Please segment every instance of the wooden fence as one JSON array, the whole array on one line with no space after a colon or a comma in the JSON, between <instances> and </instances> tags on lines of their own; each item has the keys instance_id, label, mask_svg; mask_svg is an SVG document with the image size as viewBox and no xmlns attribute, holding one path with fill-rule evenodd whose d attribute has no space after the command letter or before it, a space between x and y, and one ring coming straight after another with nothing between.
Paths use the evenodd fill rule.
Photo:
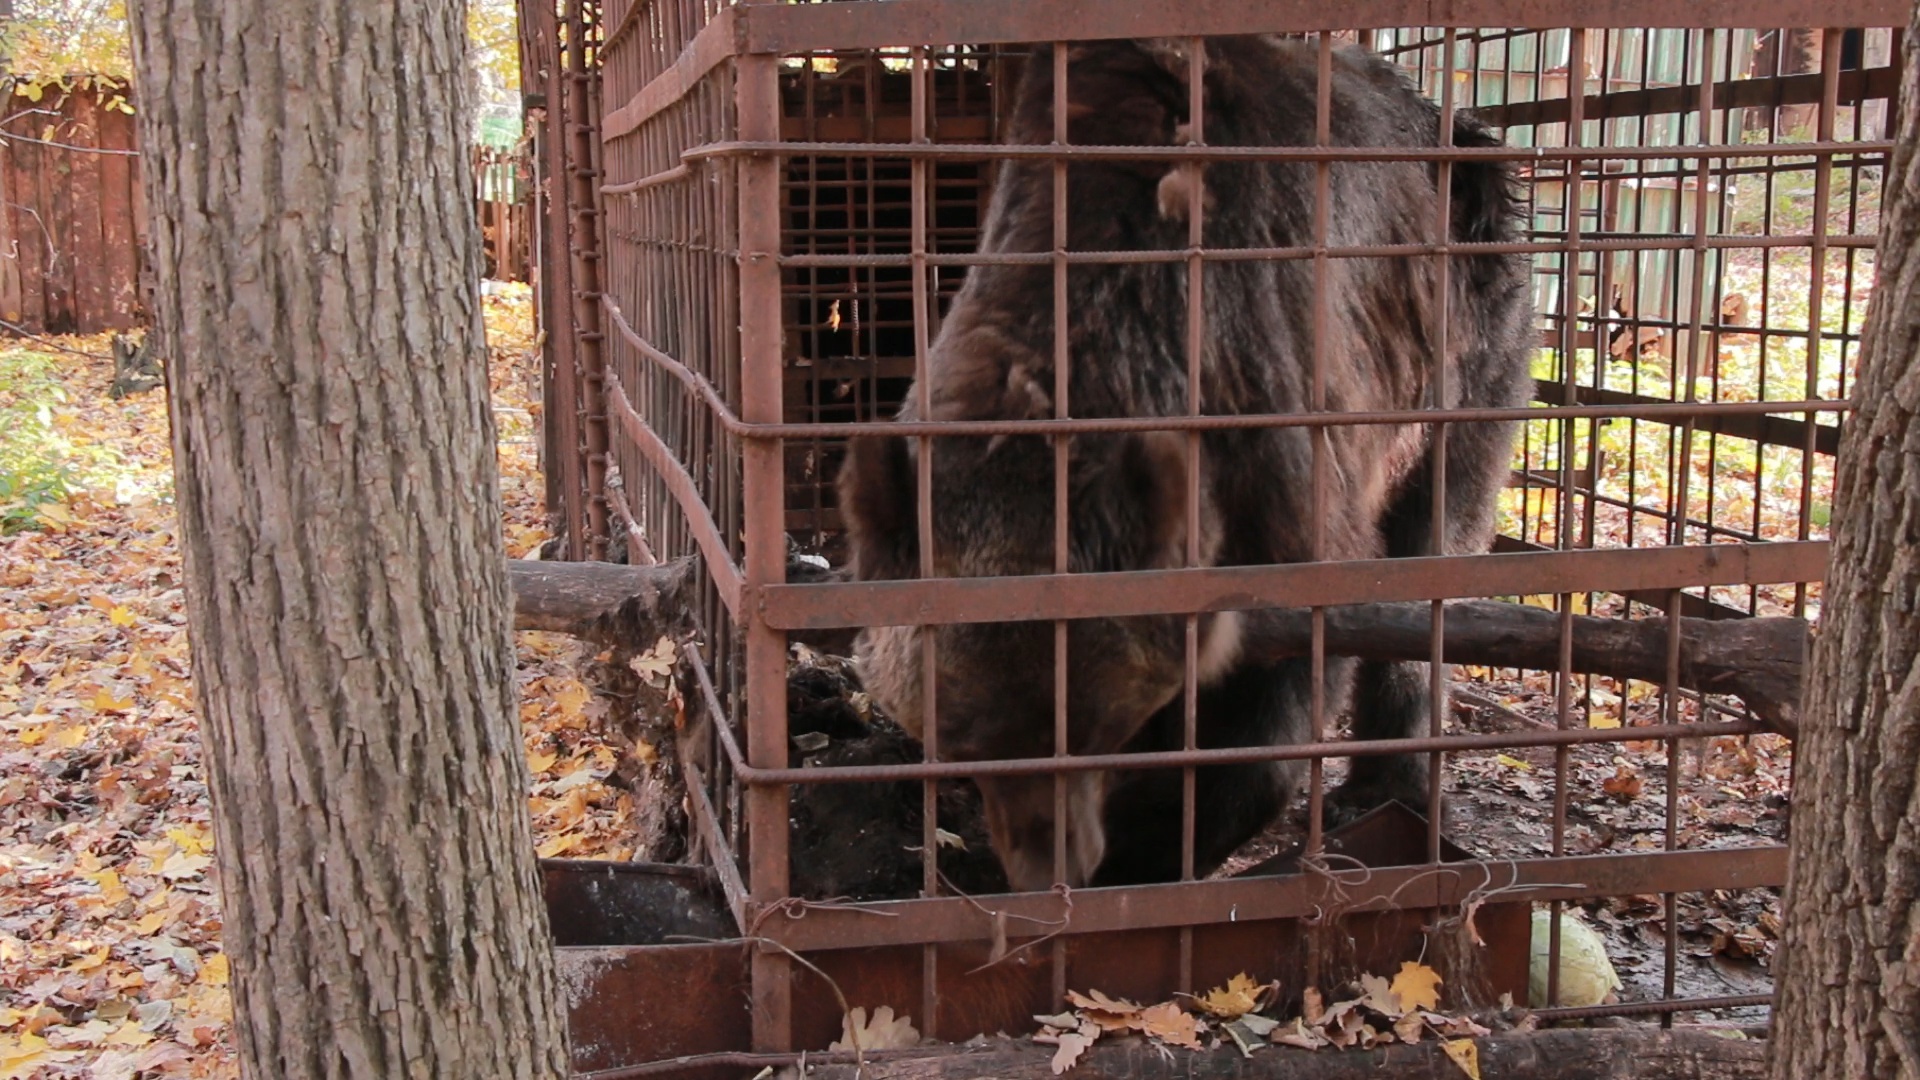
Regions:
<instances>
[{"instance_id":1,"label":"wooden fence","mask_svg":"<svg viewBox=\"0 0 1920 1080\"><path fill-rule=\"evenodd\" d=\"M0 118L0 319L35 333L88 333L139 326L147 316L144 298L146 219L140 180L134 116L120 107L125 89L105 80L92 79L70 90L47 86L36 101L15 92L13 85L0 85L7 97Z\"/></svg>"},{"instance_id":2,"label":"wooden fence","mask_svg":"<svg viewBox=\"0 0 1920 1080\"><path fill-rule=\"evenodd\" d=\"M122 107L130 91L109 81L90 78L64 91L57 85L45 87L37 102L16 92L16 85L0 83L6 101L0 104L0 318L16 333L94 333L142 326L148 318L145 290L147 219L140 179L135 117ZM473 157L476 205L485 245L487 274L495 278L526 281L530 248L529 183L525 157L512 151L476 146Z\"/></svg>"}]
</instances>

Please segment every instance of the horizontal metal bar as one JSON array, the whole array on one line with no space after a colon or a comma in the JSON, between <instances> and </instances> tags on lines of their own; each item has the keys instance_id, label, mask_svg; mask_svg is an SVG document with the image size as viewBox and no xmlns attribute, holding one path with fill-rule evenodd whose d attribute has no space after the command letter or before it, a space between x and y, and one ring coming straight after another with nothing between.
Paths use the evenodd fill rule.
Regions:
<instances>
[{"instance_id":1,"label":"horizontal metal bar","mask_svg":"<svg viewBox=\"0 0 1920 1080\"><path fill-rule=\"evenodd\" d=\"M1785 883L1786 847L1763 847L1582 856L1347 870L1130 887L1073 890L1070 909L1053 893L984 898L947 897L848 905L812 904L798 912L774 908L755 913L761 934L797 951L993 939L997 912L1007 917L1002 926L1058 927L1068 934L1185 926L1313 916L1336 906L1344 912L1455 907L1499 890L1499 898L1538 902L1653 893L1777 887Z\"/></svg>"},{"instance_id":2,"label":"horizontal metal bar","mask_svg":"<svg viewBox=\"0 0 1920 1080\"><path fill-rule=\"evenodd\" d=\"M608 409L617 419L623 432L652 467L687 518L691 532L721 599L730 614L738 620L741 612L742 576L692 477L661 438L636 411L616 374L608 370L606 401Z\"/></svg>"},{"instance_id":3,"label":"horizontal metal bar","mask_svg":"<svg viewBox=\"0 0 1920 1080\"><path fill-rule=\"evenodd\" d=\"M741 49L754 54L919 45L1008 44L1056 40L1064 34L1076 40L1196 36L1418 26L1711 28L1862 26L1905 26L1908 10L1900 0L1776 0L1762 5L1742 0L1392 0L1331 6L1320 0L1187 0L1167 4L1122 0L857 0L827 4L766 4L741 8Z\"/></svg>"},{"instance_id":4,"label":"horizontal metal bar","mask_svg":"<svg viewBox=\"0 0 1920 1080\"><path fill-rule=\"evenodd\" d=\"M1103 573L776 585L758 591L759 615L772 627L788 630L1018 621L1041 621L1291 607L1598 591L1622 593L1645 589L1819 581L1825 576L1828 554L1827 541L1779 542L1508 553Z\"/></svg>"},{"instance_id":5,"label":"horizontal metal bar","mask_svg":"<svg viewBox=\"0 0 1920 1080\"><path fill-rule=\"evenodd\" d=\"M1122 265L1187 263L1196 258L1211 263L1306 260L1318 256L1340 259L1505 254L1567 255L1566 242L1541 241L1411 244L1356 246L1249 248L1175 248L1144 250L1078 251L1059 253L1068 265ZM1834 249L1872 249L1878 241L1873 234L1828 234L1817 239L1812 236L1756 236L1712 233L1702 237L1664 235L1582 237L1579 252L1639 252L1669 250L1767 250L1812 248L1818 243ZM831 254L807 253L780 256L782 266L809 268L909 267L916 257L908 254ZM1051 266L1054 252L955 253L928 254L919 258L927 266ZM1736 332L1757 332L1759 328L1739 328Z\"/></svg>"},{"instance_id":6,"label":"horizontal metal bar","mask_svg":"<svg viewBox=\"0 0 1920 1080\"><path fill-rule=\"evenodd\" d=\"M1718 82L1711 89L1714 110L1821 103L1823 96L1825 75L1818 72L1797 75L1765 76ZM1699 100L1698 84L1618 91L1588 95L1583 102L1583 119L1636 118L1696 111ZM1566 121L1570 115L1569 98L1557 97L1541 100L1480 107L1473 111L1488 125L1501 128L1541 125ZM1897 68L1881 67L1839 73L1838 101L1842 103L1891 98L1898 94Z\"/></svg>"},{"instance_id":7,"label":"horizontal metal bar","mask_svg":"<svg viewBox=\"0 0 1920 1080\"><path fill-rule=\"evenodd\" d=\"M1696 419L1695 428L1700 431L1747 439L1762 443L1794 449L1804 449L1808 441L1808 423L1773 415L1736 414L1704 415ZM1662 400L1639 394L1580 385L1575 387L1575 400L1584 405L1616 405L1633 406L1656 403ZM1837 455L1843 427L1836 425L1814 424L1812 429L1814 452L1830 456ZM1566 384L1537 378L1535 400L1544 403L1555 404L1567 401Z\"/></svg>"},{"instance_id":8,"label":"horizontal metal bar","mask_svg":"<svg viewBox=\"0 0 1920 1080\"><path fill-rule=\"evenodd\" d=\"M1734 720L1640 727L1548 729L1358 741L1340 740L1273 745L1038 758L924 762L882 765L756 768L746 764L730 732L719 730L740 781L758 787L838 783L866 783L987 776L1048 775L1100 771L1127 771L1339 757L1365 757L1537 747L1582 745L1760 734L1773 730L1758 722Z\"/></svg>"},{"instance_id":9,"label":"horizontal metal bar","mask_svg":"<svg viewBox=\"0 0 1920 1080\"><path fill-rule=\"evenodd\" d=\"M626 102L603 117L601 127L602 142L611 142L628 134L662 111L678 102L713 69L743 50L737 34L736 20L744 8L724 7L711 18L669 67L642 87Z\"/></svg>"},{"instance_id":10,"label":"horizontal metal bar","mask_svg":"<svg viewBox=\"0 0 1920 1080\"><path fill-rule=\"evenodd\" d=\"M995 144L860 142L751 141L730 140L701 144L681 153L684 161L747 156L819 156L964 161L1055 160L1244 163L1265 162L1340 163L1506 161L1680 160L1852 156L1879 156L1891 152L1889 141L1840 141L1796 143L1714 144L1627 147L1619 146L1484 147L1474 146L1280 146L1168 145L1112 146L1065 144ZM907 3L913 0L885 0L890 3ZM849 0L848 7L866 0Z\"/></svg>"},{"instance_id":11,"label":"horizontal metal bar","mask_svg":"<svg viewBox=\"0 0 1920 1080\"><path fill-rule=\"evenodd\" d=\"M603 195L614 195L629 194L689 177L692 172L691 166L685 162L674 167L623 183L602 186L600 190Z\"/></svg>"},{"instance_id":12,"label":"horizontal metal bar","mask_svg":"<svg viewBox=\"0 0 1920 1080\"><path fill-rule=\"evenodd\" d=\"M1545 1021L1584 1019L1606 1016L1650 1015L1772 1006L1773 994L1761 995L1734 995L1689 999L1665 999L1656 1001L1628 1002L1581 1007L1545 1007L1530 1010L1531 1014Z\"/></svg>"}]
</instances>

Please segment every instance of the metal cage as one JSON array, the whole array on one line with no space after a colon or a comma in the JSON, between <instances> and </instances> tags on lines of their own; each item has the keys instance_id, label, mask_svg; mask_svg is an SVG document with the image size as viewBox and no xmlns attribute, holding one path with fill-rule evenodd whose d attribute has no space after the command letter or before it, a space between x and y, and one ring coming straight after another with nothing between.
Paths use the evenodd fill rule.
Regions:
<instances>
[{"instance_id":1,"label":"metal cage","mask_svg":"<svg viewBox=\"0 0 1920 1080\"><path fill-rule=\"evenodd\" d=\"M1686 781L1683 747L1769 731L1738 699L1687 685L1680 619L1817 618L1833 467L1861 325L1906 12L1889 0L1575 4L1484 0L1447 7L1457 27L1418 27L1428 4L1083 3L923 0L727 4L714 0L574 0L525 18L530 50L549 59L527 83L544 95L541 308L547 343L550 507L578 557L599 556L616 537L635 560L699 555L706 575L694 702L712 722L682 749L698 833L742 933L772 944L752 952L752 1041L769 1052L816 1044L835 1010L804 989L791 958L891 948L912 959L915 1014L928 1034L966 1038L952 1007L959 945L998 936L1045 942L1024 955L1015 1011L1049 1011L1099 963L1100 943L1129 949L1128 992L1194 990L1255 949L1295 991L1328 964L1297 933L1339 896L1346 912L1475 907L1490 896L1557 905L1590 897L1656 895L1666 935L1660 992L1615 1010L1654 1013L1765 1007L1764 993L1690 998L1675 992L1681 894L1783 885L1783 846L1706 846L1681 821L1702 780ZM1443 164L1479 153L1517 162L1525 187L1538 335L1532 407L1516 410L1177 418L910 423L888 429L919 439L1221 426L1526 421L1490 554L1170 570L982 579L788 583L791 549L842 557L832 483L848 437L888 418L904 397L969 267L998 165L1016 153L998 142L1027 42L1277 33L1365 45L1406 68L1443 110L1471 109L1504 135L1508 149L1406 148L1399 157ZM1323 758L1393 750L1486 755L1502 748L1539 753L1546 833L1537 853L1448 862L1437 814L1412 864L1350 873L1321 864L1291 874L982 898L954 895L936 874L935 789L940 778L1139 766L1104 756L834 768L789 768L787 680L793 637L864 626L1072 619L1265 607L1307 608L1320 636L1330 607L1372 601L1431 605L1430 657L1447 659L1447 600L1530 597L1560 620L1559 660L1494 664L1552 702L1546 727L1470 733L1436 709L1428 734L1387 747L1343 742L1316 708L1313 741L1296 746L1158 754L1161 769L1254 758L1312 761L1306 856L1322 852ZM794 785L913 780L925 789L923 896L875 903L802 902L789 896L788 795ZM1584 853L1569 837L1570 762L1624 742L1664 746L1664 822L1645 849ZM1667 643L1664 672L1633 680L1575 673L1570 657L1576 617L1590 615L1655 624ZM1355 253L1328 244L1323 219L1313 246L1269 251L1051 252L1038 257L1064 281L1068 265L1131 257L1200 265L1219 259L1449 258L1447 248ZM1056 145L1019 149L1062 170L1086 155L1137 153L1175 164L1221 160L1245 148ZM1361 153L1321 144L1256 150L1326 170Z\"/></svg>"}]
</instances>

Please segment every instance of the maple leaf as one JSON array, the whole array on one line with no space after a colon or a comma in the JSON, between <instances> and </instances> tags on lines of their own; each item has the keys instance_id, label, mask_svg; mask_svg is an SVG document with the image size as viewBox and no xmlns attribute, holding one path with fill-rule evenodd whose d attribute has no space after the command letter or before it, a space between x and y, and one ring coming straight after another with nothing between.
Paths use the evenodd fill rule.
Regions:
<instances>
[{"instance_id":1,"label":"maple leaf","mask_svg":"<svg viewBox=\"0 0 1920 1080\"><path fill-rule=\"evenodd\" d=\"M1479 1064L1477 1044L1470 1039L1457 1039L1443 1043L1442 1048L1448 1057L1472 1080L1482 1080Z\"/></svg>"},{"instance_id":2,"label":"maple leaf","mask_svg":"<svg viewBox=\"0 0 1920 1080\"><path fill-rule=\"evenodd\" d=\"M855 1007L844 1015L841 1038L829 1045L829 1050L835 1051L904 1049L919 1045L920 1034L912 1025L910 1019L904 1015L896 1018L891 1007L883 1005L875 1009L870 1020L864 1007Z\"/></svg>"},{"instance_id":3,"label":"maple leaf","mask_svg":"<svg viewBox=\"0 0 1920 1080\"><path fill-rule=\"evenodd\" d=\"M1196 1004L1209 1014L1226 1019L1234 1019L1253 1011L1259 1007L1268 987L1257 984L1244 972L1232 977L1224 987L1216 987L1202 997L1196 999Z\"/></svg>"},{"instance_id":4,"label":"maple leaf","mask_svg":"<svg viewBox=\"0 0 1920 1080\"><path fill-rule=\"evenodd\" d=\"M105 687L101 687L96 692L93 697L87 700L86 706L96 712L121 712L130 708L134 703L134 699L130 697L125 699L116 698L112 692Z\"/></svg>"},{"instance_id":5,"label":"maple leaf","mask_svg":"<svg viewBox=\"0 0 1920 1080\"><path fill-rule=\"evenodd\" d=\"M1439 1003L1438 987L1444 982L1439 974L1431 968L1415 962L1403 962L1400 972L1394 978L1391 988L1393 997L1404 1010L1437 1008Z\"/></svg>"}]
</instances>

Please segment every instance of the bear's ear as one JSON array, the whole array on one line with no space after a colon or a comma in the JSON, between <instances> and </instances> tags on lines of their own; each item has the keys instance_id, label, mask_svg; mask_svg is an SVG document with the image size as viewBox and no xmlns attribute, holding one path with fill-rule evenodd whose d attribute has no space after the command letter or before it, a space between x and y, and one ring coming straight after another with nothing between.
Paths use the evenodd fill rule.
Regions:
<instances>
[{"instance_id":1,"label":"bear's ear","mask_svg":"<svg viewBox=\"0 0 1920 1080\"><path fill-rule=\"evenodd\" d=\"M1188 77L1189 69L1195 58L1191 40L1186 38L1143 38L1134 40L1134 44L1156 64L1183 83ZM1205 47L1199 55L1203 77L1205 73Z\"/></svg>"},{"instance_id":2,"label":"bear's ear","mask_svg":"<svg viewBox=\"0 0 1920 1080\"><path fill-rule=\"evenodd\" d=\"M856 581L911 578L917 563L917 479L908 439L885 436L852 437L837 483L839 503L851 549L851 562Z\"/></svg>"}]
</instances>

